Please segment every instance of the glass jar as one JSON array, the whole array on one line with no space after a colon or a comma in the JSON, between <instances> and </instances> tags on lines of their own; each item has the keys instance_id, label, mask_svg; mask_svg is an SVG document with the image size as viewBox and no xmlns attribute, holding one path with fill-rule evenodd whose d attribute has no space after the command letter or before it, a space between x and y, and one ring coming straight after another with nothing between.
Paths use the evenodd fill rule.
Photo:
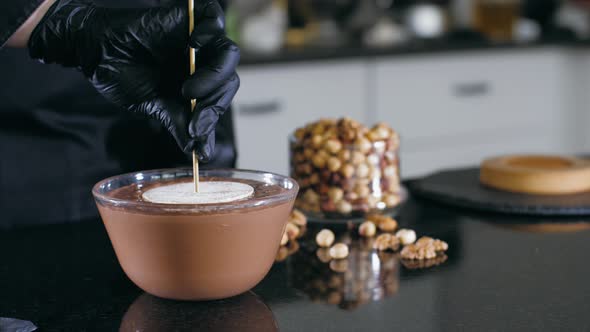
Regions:
<instances>
[{"instance_id":1,"label":"glass jar","mask_svg":"<svg viewBox=\"0 0 590 332\"><path fill-rule=\"evenodd\" d=\"M341 218L360 217L370 212L382 212L396 207L402 199L402 189L400 185L399 136L388 126L381 123L369 129L350 119L322 120L297 130L290 140L290 155L291 175L301 187L295 206L312 217L323 218Z\"/></svg>"}]
</instances>

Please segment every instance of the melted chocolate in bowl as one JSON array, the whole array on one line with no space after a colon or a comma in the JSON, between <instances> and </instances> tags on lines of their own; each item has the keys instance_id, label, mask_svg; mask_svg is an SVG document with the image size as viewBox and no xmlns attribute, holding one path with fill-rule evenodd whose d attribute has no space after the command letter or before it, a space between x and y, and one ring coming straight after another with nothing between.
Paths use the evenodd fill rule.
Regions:
<instances>
[{"instance_id":1,"label":"melted chocolate in bowl","mask_svg":"<svg viewBox=\"0 0 590 332\"><path fill-rule=\"evenodd\" d=\"M246 183L254 188L253 196L236 201L216 204L164 204L148 202L142 199L143 192L160 185L191 181L192 175L189 169L172 169L127 174L101 181L93 189L98 208L122 268L133 282L147 292L160 297L181 300L202 300L226 298L245 292L255 286L269 271L280 244L281 237L298 190L297 184L289 178L269 173L233 170L206 171L201 173L201 181L230 181Z\"/></svg>"}]
</instances>

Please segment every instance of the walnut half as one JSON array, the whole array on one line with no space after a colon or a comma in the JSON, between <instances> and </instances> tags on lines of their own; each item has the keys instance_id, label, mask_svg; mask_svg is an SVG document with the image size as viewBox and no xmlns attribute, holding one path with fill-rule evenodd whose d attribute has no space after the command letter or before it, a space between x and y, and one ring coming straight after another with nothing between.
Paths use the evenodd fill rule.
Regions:
<instances>
[{"instance_id":1,"label":"walnut half","mask_svg":"<svg viewBox=\"0 0 590 332\"><path fill-rule=\"evenodd\" d=\"M410 244L404 247L401 252L401 259L416 260L432 259L434 258L448 249L448 244L443 241L429 237L422 237L413 244Z\"/></svg>"}]
</instances>

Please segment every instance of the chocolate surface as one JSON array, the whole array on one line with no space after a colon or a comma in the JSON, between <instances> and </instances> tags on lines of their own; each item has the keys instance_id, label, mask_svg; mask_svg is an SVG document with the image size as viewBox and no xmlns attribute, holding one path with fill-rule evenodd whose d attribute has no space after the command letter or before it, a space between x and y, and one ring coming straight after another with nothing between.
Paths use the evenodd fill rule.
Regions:
<instances>
[{"instance_id":1,"label":"chocolate surface","mask_svg":"<svg viewBox=\"0 0 590 332\"><path fill-rule=\"evenodd\" d=\"M146 184L133 184L116 189L108 193L107 196L118 199L141 202L145 202L147 204L158 204L144 200L142 196L144 192L154 188L166 185L191 182L191 179L186 178L154 182ZM254 188L254 194L250 197L232 202L215 204L223 205L226 204L228 205L233 203L251 199L261 199L279 194L287 191L287 190L277 185L269 184L258 181L242 179L234 179L211 177L205 177L201 178L201 182L212 181L216 181L237 182L247 184Z\"/></svg>"}]
</instances>

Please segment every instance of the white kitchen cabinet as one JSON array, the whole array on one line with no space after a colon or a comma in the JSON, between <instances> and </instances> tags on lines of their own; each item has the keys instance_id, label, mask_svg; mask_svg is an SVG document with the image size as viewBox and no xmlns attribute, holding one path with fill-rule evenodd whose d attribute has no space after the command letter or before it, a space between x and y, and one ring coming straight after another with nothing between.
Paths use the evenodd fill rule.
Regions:
<instances>
[{"instance_id":1,"label":"white kitchen cabinet","mask_svg":"<svg viewBox=\"0 0 590 332\"><path fill-rule=\"evenodd\" d=\"M541 153L564 154L590 153L590 111L590 51L557 47L500 50L372 57L351 61L325 61L291 64L250 66L240 69L242 86L234 105L239 167L288 173L288 135L297 127L320 118L349 116L368 124L383 120L400 132L402 138L401 159L403 177L421 176L438 169L477 165L483 158L506 153Z\"/></svg>"},{"instance_id":2,"label":"white kitchen cabinet","mask_svg":"<svg viewBox=\"0 0 590 332\"><path fill-rule=\"evenodd\" d=\"M348 116L362 121L366 120L366 88L367 84L366 65L363 61L348 61L344 62L322 62L311 64L289 64L246 67L240 69L241 87L234 101L234 114L239 168L264 170L284 174L289 173L288 136L298 127L322 117L337 117Z\"/></svg>"},{"instance_id":3,"label":"white kitchen cabinet","mask_svg":"<svg viewBox=\"0 0 590 332\"><path fill-rule=\"evenodd\" d=\"M474 52L445 55L379 59L374 65L376 79L374 96L375 102L375 120L387 122L400 132L402 139L402 173L405 177L422 175L440 168L467 165L477 165L483 158L499 154L517 152L525 153L530 152L563 153L570 147L569 122L571 110L567 106L565 90L569 84L564 70L569 62L559 49L548 48L520 51Z\"/></svg>"},{"instance_id":4,"label":"white kitchen cabinet","mask_svg":"<svg viewBox=\"0 0 590 332\"><path fill-rule=\"evenodd\" d=\"M590 118L590 51L581 49L570 51L568 76L572 78L570 83L567 87L566 91L570 105L574 112L573 116L569 118L570 124L571 140L571 144L575 149L574 153L584 155L590 155Z\"/></svg>"}]
</instances>

